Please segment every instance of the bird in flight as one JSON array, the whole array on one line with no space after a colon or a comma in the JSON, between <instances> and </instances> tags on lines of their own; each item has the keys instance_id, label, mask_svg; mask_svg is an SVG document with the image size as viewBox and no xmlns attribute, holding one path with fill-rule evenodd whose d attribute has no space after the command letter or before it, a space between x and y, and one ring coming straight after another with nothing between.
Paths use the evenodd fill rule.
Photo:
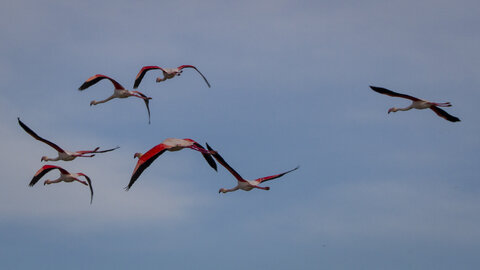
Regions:
<instances>
[{"instance_id":1,"label":"bird in flight","mask_svg":"<svg viewBox=\"0 0 480 270\"><path fill-rule=\"evenodd\" d=\"M18 122L21 127L29 134L35 139L44 143L50 146L55 149L58 153L58 157L54 158L50 158L46 156L42 156L41 161L56 161L60 160L67 161L71 161L78 157L92 157L96 155L94 154L109 152L119 148L118 146L114 148L110 149L104 150L99 151L99 147L94 148L96 149L90 150L76 151L72 152L65 150L54 143L47 140L39 136L18 118Z\"/></svg>"},{"instance_id":2,"label":"bird in flight","mask_svg":"<svg viewBox=\"0 0 480 270\"><path fill-rule=\"evenodd\" d=\"M138 158L138 161L135 167L128 185L125 189L129 190L135 182L145 169L151 165L153 161L166 151L177 151L181 150L185 148L189 148L200 152L206 160L211 167L215 170L217 170L216 163L210 155L211 153L205 149L198 143L192 139L188 139L167 138L161 143L155 146L143 154L141 153L135 153L133 158Z\"/></svg>"},{"instance_id":3,"label":"bird in flight","mask_svg":"<svg viewBox=\"0 0 480 270\"><path fill-rule=\"evenodd\" d=\"M240 176L238 172L237 172L224 160L220 154L212 149L207 143L206 145L208 150L212 153L212 155L217 161L219 163L227 169L237 180L237 185L233 188L229 189L221 188L218 193L225 193L235 191L240 189L245 191L249 191L255 188L269 191L270 187L262 187L258 185L264 182L269 181L278 178L299 168L299 166L295 167L295 168L285 172L278 174L260 178L253 180L247 180Z\"/></svg>"},{"instance_id":4,"label":"bird in flight","mask_svg":"<svg viewBox=\"0 0 480 270\"><path fill-rule=\"evenodd\" d=\"M404 94L397 93L388 89L374 86L369 86L372 90L378 93L383 94L394 97L399 97L411 100L413 102L407 107L403 108L399 108L393 107L388 110L388 113L392 112L403 111L407 111L411 109L426 109L428 108L435 112L437 115L451 122L459 122L460 119L447 113L447 112L438 107L449 107L451 106L450 102L441 103L431 102L424 100L411 96Z\"/></svg>"},{"instance_id":5,"label":"bird in flight","mask_svg":"<svg viewBox=\"0 0 480 270\"><path fill-rule=\"evenodd\" d=\"M104 103L112 99L116 98L120 98L137 97L143 99L147 108L149 123L150 125L150 117L149 100L153 98L149 97L138 91L134 91L126 90L123 86L113 79L107 76L101 74L97 74L87 79L81 86L80 86L78 90L84 90L104 79L108 79L114 86L114 93L109 97L103 100L99 101L94 101L96 100L91 101L90 106L99 104Z\"/></svg>"},{"instance_id":6,"label":"bird in flight","mask_svg":"<svg viewBox=\"0 0 480 270\"><path fill-rule=\"evenodd\" d=\"M90 191L91 195L90 205L92 203L93 197L93 191L92 184L90 178L86 175L82 173L77 173L71 174L66 170L58 166L50 165L45 165L38 170L34 176L28 186L33 186L46 174L50 171L56 169L60 170L60 177L54 180L50 180L48 179L44 181L44 185L48 185L61 182L66 182L68 183L76 181L90 187ZM78 179L82 175L87 181L83 181Z\"/></svg>"},{"instance_id":7,"label":"bird in flight","mask_svg":"<svg viewBox=\"0 0 480 270\"><path fill-rule=\"evenodd\" d=\"M163 78L159 77L156 80L157 83L165 80L174 78L176 76L180 76L183 71L184 68L191 68L196 70L202 77L210 89L210 85L206 78L195 66L189 65L182 65L176 68L164 68L157 66L146 66L142 67L136 77L133 88L136 89L139 85L145 75L147 71L158 69L162 71L163 73Z\"/></svg>"}]
</instances>

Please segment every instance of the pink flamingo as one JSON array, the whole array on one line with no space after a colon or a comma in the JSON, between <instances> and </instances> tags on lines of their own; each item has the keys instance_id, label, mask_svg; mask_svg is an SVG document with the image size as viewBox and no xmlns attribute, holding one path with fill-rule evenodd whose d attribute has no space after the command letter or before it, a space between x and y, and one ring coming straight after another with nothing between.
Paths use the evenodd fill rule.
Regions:
<instances>
[{"instance_id":1,"label":"pink flamingo","mask_svg":"<svg viewBox=\"0 0 480 270\"><path fill-rule=\"evenodd\" d=\"M258 185L264 182L269 181L278 178L299 168L298 166L291 170L282 173L261 178L254 180L246 180L242 177L222 158L218 152L214 151L207 143L206 145L208 150L212 153L212 156L232 174L237 180L237 185L233 188L229 189L221 188L218 193L223 193L232 192L240 189L245 191L249 191L255 188L269 191L270 187L262 187Z\"/></svg>"},{"instance_id":2,"label":"pink flamingo","mask_svg":"<svg viewBox=\"0 0 480 270\"><path fill-rule=\"evenodd\" d=\"M84 90L104 79L107 79L114 84L114 93L109 97L103 100L99 101L94 101L96 100L91 101L90 106L95 105L106 102L112 99L116 98L120 98L137 97L143 99L145 103L147 109L149 120L150 125L150 119L149 100L152 97L148 97L142 93L138 91L132 91L126 90L123 86L113 79L107 76L100 74L96 74L85 81L79 88L79 90Z\"/></svg>"},{"instance_id":3,"label":"pink flamingo","mask_svg":"<svg viewBox=\"0 0 480 270\"><path fill-rule=\"evenodd\" d=\"M407 95L394 92L390 90L380 87L370 86L371 89L378 93L383 94L394 97L399 97L408 99L412 101L411 105L407 107L403 108L399 108L393 107L388 110L388 113L392 112L401 111L407 111L411 109L426 109L428 108L432 110L439 116L449 121L454 122L458 122L461 120L456 117L449 114L443 110L437 107L449 107L451 106L450 102L443 103L439 103L431 102Z\"/></svg>"},{"instance_id":4,"label":"pink flamingo","mask_svg":"<svg viewBox=\"0 0 480 270\"><path fill-rule=\"evenodd\" d=\"M86 175L82 173L77 173L71 174L66 170L58 166L50 165L45 165L38 170L34 176L28 186L34 186L45 174L54 169L58 169L60 172L60 178L53 180L48 180L48 179L44 181L44 185L48 185L61 182L66 182L68 183L76 181L81 183L87 186L89 186L91 195L90 205L92 203L93 197L93 191L92 184L90 178ZM80 180L77 178L81 176L85 177L86 181Z\"/></svg>"},{"instance_id":5,"label":"pink flamingo","mask_svg":"<svg viewBox=\"0 0 480 270\"><path fill-rule=\"evenodd\" d=\"M164 78L158 77L156 80L157 83L165 80L174 78L176 76L180 76L183 71L184 68L192 68L196 70L202 77L206 83L209 88L210 88L210 84L209 83L205 77L195 66L189 65L182 65L176 68L162 68L158 66L146 66L142 67L136 77L133 88L136 89L145 75L148 71L156 69L160 69L163 73Z\"/></svg>"},{"instance_id":6,"label":"pink flamingo","mask_svg":"<svg viewBox=\"0 0 480 270\"><path fill-rule=\"evenodd\" d=\"M155 146L143 154L139 153L134 153L134 158L138 158L138 161L134 170L131 177L130 181L128 185L125 189L129 190L134 183L142 173L145 169L151 165L153 161L166 151L178 151L183 149L188 148L201 152L204 157L210 166L215 170L217 170L216 163L210 155L211 153L205 149L198 143L191 139L185 138L187 139L167 138L161 143Z\"/></svg>"},{"instance_id":7,"label":"pink flamingo","mask_svg":"<svg viewBox=\"0 0 480 270\"><path fill-rule=\"evenodd\" d=\"M55 149L58 153L58 157L54 158L50 158L46 156L42 156L41 161L56 161L60 160L67 161L71 161L78 157L91 157L96 156L93 154L99 153L103 153L107 152L112 151L119 148L118 146L114 148L106 150L98 151L99 147L97 147L93 150L88 150L71 152L63 149L57 145L39 136L32 130L27 126L18 118L18 122L21 127L30 135L37 140L42 142L50 146Z\"/></svg>"}]
</instances>

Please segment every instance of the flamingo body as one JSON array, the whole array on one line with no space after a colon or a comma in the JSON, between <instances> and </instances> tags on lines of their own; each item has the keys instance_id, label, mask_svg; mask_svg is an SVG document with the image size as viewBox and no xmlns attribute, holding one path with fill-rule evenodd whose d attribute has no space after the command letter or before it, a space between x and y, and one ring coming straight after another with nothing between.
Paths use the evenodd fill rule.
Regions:
<instances>
[{"instance_id":1,"label":"flamingo body","mask_svg":"<svg viewBox=\"0 0 480 270\"><path fill-rule=\"evenodd\" d=\"M298 169L300 166L295 167L295 168L285 172L278 174L265 177L259 178L255 180L247 180L240 176L239 173L234 170L223 158L220 154L212 149L207 143L206 145L208 150L212 153L212 156L234 176L237 180L237 185L233 188L229 189L221 188L218 193L223 193L232 192L240 189L245 191L249 191L255 188L257 189L268 190L271 188L269 187L263 187L258 184L275 179L280 177L293 171Z\"/></svg>"},{"instance_id":2,"label":"flamingo body","mask_svg":"<svg viewBox=\"0 0 480 270\"><path fill-rule=\"evenodd\" d=\"M70 183L76 181L90 187L91 198L90 203L92 203L93 197L93 189L92 184L90 178L86 175L82 173L70 173L66 170L58 166L50 165L43 165L36 173L29 184L29 186L33 186L46 174L52 170L56 169L60 171L60 177L54 180L50 180L48 179L44 181L44 185L48 185L56 183L63 182ZM80 177L84 177L87 181L83 181L77 178Z\"/></svg>"},{"instance_id":3,"label":"flamingo body","mask_svg":"<svg viewBox=\"0 0 480 270\"><path fill-rule=\"evenodd\" d=\"M446 102L442 103L432 102L414 97L409 95L399 93L389 90L385 88L370 86L372 90L378 93L383 94L394 97L399 97L411 100L412 102L410 105L404 108L399 108L393 107L388 110L388 113L400 111L407 111L411 109L420 109L418 110L426 109L430 109L436 113L439 116L451 122L459 122L460 119L447 113L447 112L438 107L451 107L450 102Z\"/></svg>"},{"instance_id":4,"label":"flamingo body","mask_svg":"<svg viewBox=\"0 0 480 270\"><path fill-rule=\"evenodd\" d=\"M210 166L215 170L217 170L216 164L212 157L210 156L210 152L205 149L198 143L191 139L185 138L187 139L167 138L161 143L155 146L143 154L139 153L134 153L134 158L138 158L138 161L135 167L128 185L125 189L129 190L131 187L146 168L150 166L156 158L157 158L166 151L179 151L185 148L189 148L201 152L204 157Z\"/></svg>"},{"instance_id":5,"label":"flamingo body","mask_svg":"<svg viewBox=\"0 0 480 270\"><path fill-rule=\"evenodd\" d=\"M184 68L191 68L197 71L202 77L206 83L209 88L211 86L210 85L208 81L204 75L194 66L190 65L182 65L176 68L164 68L157 66L146 66L142 67L136 77L133 88L135 89L137 88L147 72L151 70L161 70L163 74L163 78L159 76L156 80L157 83L160 82L170 79L174 78L176 76L180 76L183 71Z\"/></svg>"}]
</instances>

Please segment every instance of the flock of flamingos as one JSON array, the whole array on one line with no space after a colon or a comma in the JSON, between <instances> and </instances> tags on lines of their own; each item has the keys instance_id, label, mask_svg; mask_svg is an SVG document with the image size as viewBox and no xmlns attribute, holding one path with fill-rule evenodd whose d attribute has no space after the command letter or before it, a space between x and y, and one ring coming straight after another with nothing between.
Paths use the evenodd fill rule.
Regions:
<instances>
[{"instance_id":1,"label":"flock of flamingos","mask_svg":"<svg viewBox=\"0 0 480 270\"><path fill-rule=\"evenodd\" d=\"M269 191L269 187L259 186L261 183L281 177L286 174L298 169L298 167L282 173L252 180L246 180L228 164L218 152L214 150L206 143L207 149L192 139L187 139L168 138L144 153L135 153L133 158L138 158L138 160L128 184L124 189L129 190L145 169L151 165L153 161L166 151L178 151L185 148L189 148L197 151L201 153L209 165L216 171L217 167L215 160L228 170L237 180L237 185L230 189L221 188L218 193L225 193L235 191L239 189L249 191L255 188ZM451 107L450 102L442 103L431 102L408 95L398 93L381 87L370 86L373 91L393 97L399 97L411 100L411 104L404 108L390 108L387 112L406 111L412 109L430 109L439 116L451 122L458 122L460 119L447 113L438 107ZM52 142L43 138L38 135L18 118L19 125L29 134L35 139L44 143L55 149L58 153L57 158L42 157L40 161L71 161L79 157L92 157L96 154L110 152L120 147L111 148L113 149L102 150L98 147L92 150L85 150L72 152L64 149ZM104 103L112 99L117 98L137 97L143 100L147 108L149 123L150 125L150 118L149 101L151 98L138 91L131 91L126 89L115 80L105 75L97 74L86 80L78 89L82 91L104 79L110 80L114 87L114 93L109 97L103 100L98 101L92 100L90 106ZM89 187L91 196L90 203L92 203L94 193L91 180L85 173L71 173L61 167L53 165L45 165L36 172L28 186L33 186L46 174L52 170L58 170L60 173L60 177L54 180L45 180L44 185L62 182L79 182ZM209 88L210 85L206 78L195 66L189 65L183 65L176 68L162 68L158 66L144 66L139 72L136 77L133 88L137 88L148 71L158 69L162 71L164 77L158 77L155 82L161 82L181 75L184 68L190 68L196 70L202 77ZM78 179L82 176L86 181Z\"/></svg>"}]
</instances>

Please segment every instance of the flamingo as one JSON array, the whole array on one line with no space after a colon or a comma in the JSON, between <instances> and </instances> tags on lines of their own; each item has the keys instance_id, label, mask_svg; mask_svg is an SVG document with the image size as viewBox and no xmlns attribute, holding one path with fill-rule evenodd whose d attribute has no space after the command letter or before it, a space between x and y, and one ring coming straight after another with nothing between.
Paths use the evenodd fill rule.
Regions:
<instances>
[{"instance_id":1,"label":"flamingo","mask_svg":"<svg viewBox=\"0 0 480 270\"><path fill-rule=\"evenodd\" d=\"M91 101L90 106L99 104L104 103L112 99L117 98L126 98L131 96L140 98L144 100L148 113L149 123L150 125L150 119L149 100L153 98L149 97L138 91L132 91L126 90L123 86L113 79L107 76L101 74L97 74L87 79L81 86L80 86L78 90L84 90L104 79L107 79L114 84L114 93L109 97L103 100L99 101L94 101L96 100Z\"/></svg>"},{"instance_id":2,"label":"flamingo","mask_svg":"<svg viewBox=\"0 0 480 270\"><path fill-rule=\"evenodd\" d=\"M164 78L158 77L156 80L157 83L165 80L174 78L176 76L180 76L183 71L184 68L192 68L196 70L202 77L210 89L210 85L206 78L195 66L189 65L182 65L176 68L162 68L158 66L146 66L142 67L136 77L133 88L136 89L145 75L147 71L148 71L156 69L160 69L163 73Z\"/></svg>"},{"instance_id":3,"label":"flamingo","mask_svg":"<svg viewBox=\"0 0 480 270\"><path fill-rule=\"evenodd\" d=\"M27 126L18 118L17 118L20 126L29 134L35 139L44 143L50 146L55 149L58 153L58 157L54 158L50 158L46 156L41 156L41 161L56 161L60 160L67 161L71 161L78 157L93 157L97 153L103 153L112 151L119 148L119 146L115 147L115 148L99 151L99 147L97 147L93 150L87 150L71 152L63 149L57 145L39 136L32 130Z\"/></svg>"},{"instance_id":4,"label":"flamingo","mask_svg":"<svg viewBox=\"0 0 480 270\"><path fill-rule=\"evenodd\" d=\"M76 181L81 183L87 186L89 186L91 195L90 205L92 203L93 197L93 191L92 184L90 178L86 175L82 173L77 173L71 174L66 170L58 166L50 165L45 165L38 170L34 176L28 186L33 186L46 174L50 171L57 168L60 172L60 178L53 180L48 179L44 181L44 185L47 185L62 182L66 182L68 183ZM85 177L86 181L80 180L77 178L81 176Z\"/></svg>"},{"instance_id":5,"label":"flamingo","mask_svg":"<svg viewBox=\"0 0 480 270\"><path fill-rule=\"evenodd\" d=\"M439 116L449 121L454 122L458 122L461 120L456 117L449 114L443 110L437 107L448 107L452 106L450 102L440 103L431 102L414 97L404 94L397 93L393 91L389 90L385 88L370 86L370 88L376 92L390 96L395 97L399 97L408 99L412 101L411 105L407 107L403 108L399 108L393 107L388 110L388 113L392 112L401 111L407 111L413 108L416 109L426 109L428 108L432 110Z\"/></svg>"},{"instance_id":6,"label":"flamingo","mask_svg":"<svg viewBox=\"0 0 480 270\"><path fill-rule=\"evenodd\" d=\"M212 156L232 174L237 180L237 185L233 188L229 189L221 188L218 193L224 193L231 192L235 191L239 189L246 191L250 191L254 188L265 190L270 190L270 187L262 187L258 185L264 182L269 181L283 176L284 175L293 171L298 170L299 166L295 167L295 168L288 171L282 173L261 178L254 180L246 180L242 177L222 158L218 152L214 151L207 143L206 145L208 150L212 153Z\"/></svg>"},{"instance_id":7,"label":"flamingo","mask_svg":"<svg viewBox=\"0 0 480 270\"><path fill-rule=\"evenodd\" d=\"M131 177L130 181L128 185L125 189L129 190L134 183L146 168L150 166L152 162L167 150L170 151L178 151L185 148L189 148L201 152L204 157L210 166L216 171L217 169L216 163L210 155L211 153L202 147L200 144L193 140L187 138L183 139L171 138L167 138L161 143L155 146L145 153L144 154L138 153L134 153L134 158L138 158L138 161L134 170Z\"/></svg>"}]
</instances>

